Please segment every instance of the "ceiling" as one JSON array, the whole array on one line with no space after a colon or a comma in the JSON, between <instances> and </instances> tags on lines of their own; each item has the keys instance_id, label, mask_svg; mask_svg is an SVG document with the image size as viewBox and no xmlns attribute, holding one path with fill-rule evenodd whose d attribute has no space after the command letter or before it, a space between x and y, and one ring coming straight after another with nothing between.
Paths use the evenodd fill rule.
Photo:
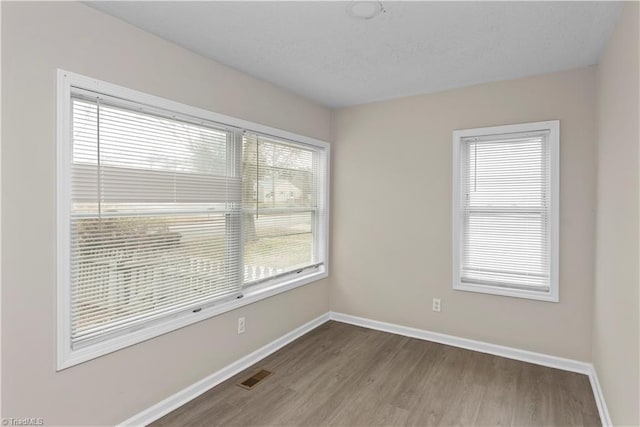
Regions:
<instances>
[{"instance_id":1,"label":"ceiling","mask_svg":"<svg viewBox=\"0 0 640 427\"><path fill-rule=\"evenodd\" d=\"M622 9L622 3L615 2L383 2L386 12L370 20L355 19L346 13L348 2L168 2L93 2L89 5L209 58L292 91L330 107L340 107L405 96L436 92L459 87L556 71L595 64Z\"/></svg>"}]
</instances>

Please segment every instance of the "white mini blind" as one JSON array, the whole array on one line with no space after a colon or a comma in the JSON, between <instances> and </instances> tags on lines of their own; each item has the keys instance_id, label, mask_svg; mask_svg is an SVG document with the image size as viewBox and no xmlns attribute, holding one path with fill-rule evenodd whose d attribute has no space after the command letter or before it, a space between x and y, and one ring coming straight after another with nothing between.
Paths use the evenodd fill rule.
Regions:
<instances>
[{"instance_id":1,"label":"white mini blind","mask_svg":"<svg viewBox=\"0 0 640 427\"><path fill-rule=\"evenodd\" d=\"M462 138L460 144L460 223L461 227L460 282L465 283L548 292L550 287L551 255L550 228L551 202L551 159L547 131L467 138Z\"/></svg>"},{"instance_id":2,"label":"white mini blind","mask_svg":"<svg viewBox=\"0 0 640 427\"><path fill-rule=\"evenodd\" d=\"M239 296L242 284L240 148L232 130L221 126L78 89L72 91L72 126L71 257L71 348L77 348L181 311L193 310L215 301Z\"/></svg>"},{"instance_id":3,"label":"white mini blind","mask_svg":"<svg viewBox=\"0 0 640 427\"><path fill-rule=\"evenodd\" d=\"M245 283L253 284L278 276L297 273L304 269L315 268L324 263L319 245L319 225L325 214L324 199L321 195L321 188L325 179L321 161L322 149L255 133L245 132L243 139L243 190Z\"/></svg>"}]
</instances>

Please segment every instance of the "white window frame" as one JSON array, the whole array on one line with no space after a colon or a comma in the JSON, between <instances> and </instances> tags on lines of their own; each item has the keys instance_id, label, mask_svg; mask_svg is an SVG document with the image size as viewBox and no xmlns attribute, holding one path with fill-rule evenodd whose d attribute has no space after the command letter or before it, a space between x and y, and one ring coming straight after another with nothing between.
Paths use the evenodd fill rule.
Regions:
<instances>
[{"instance_id":1,"label":"white window frame","mask_svg":"<svg viewBox=\"0 0 640 427\"><path fill-rule=\"evenodd\" d=\"M559 161L560 157L559 148L559 135L560 127L558 119L553 121L535 122L460 130L454 130L453 135L453 186L452 209L453 259L453 289L457 290L553 302L559 302ZM550 286L548 292L493 286L483 284L463 283L461 279L461 253L462 249L461 238L461 146L463 138L530 132L549 131L548 139L551 165L550 174L550 210L549 233L550 255Z\"/></svg>"},{"instance_id":2,"label":"white window frame","mask_svg":"<svg viewBox=\"0 0 640 427\"><path fill-rule=\"evenodd\" d=\"M58 371L212 317L313 282L329 276L328 236L329 230L330 146L327 142L183 104L63 70L57 69L57 183L56 187L57 239L57 365ZM77 349L71 347L71 311L70 298L71 293L70 266L71 168L72 148L71 117L72 113L71 96L72 87L94 91L138 103L171 111L227 126L268 135L321 149L320 160L325 168L324 179L318 186L318 193L326 213L317 225L318 248L322 265L294 276L277 277L254 286L243 288L243 298L206 305L198 312L189 311L150 325Z\"/></svg>"}]
</instances>

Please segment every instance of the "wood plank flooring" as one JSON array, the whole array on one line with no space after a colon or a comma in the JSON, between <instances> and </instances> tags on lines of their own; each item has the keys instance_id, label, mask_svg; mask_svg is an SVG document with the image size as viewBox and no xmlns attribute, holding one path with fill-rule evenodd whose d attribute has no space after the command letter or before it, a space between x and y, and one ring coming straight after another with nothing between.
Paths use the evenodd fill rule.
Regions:
<instances>
[{"instance_id":1,"label":"wood plank flooring","mask_svg":"<svg viewBox=\"0 0 640 427\"><path fill-rule=\"evenodd\" d=\"M235 377L228 380L155 422L152 426L256 426L279 425L318 426L450 426L454 425L513 426L546 426L601 425L588 377L577 374L448 346L330 321L293 342ZM274 372L251 390L243 389L236 384L262 368Z\"/></svg>"}]
</instances>

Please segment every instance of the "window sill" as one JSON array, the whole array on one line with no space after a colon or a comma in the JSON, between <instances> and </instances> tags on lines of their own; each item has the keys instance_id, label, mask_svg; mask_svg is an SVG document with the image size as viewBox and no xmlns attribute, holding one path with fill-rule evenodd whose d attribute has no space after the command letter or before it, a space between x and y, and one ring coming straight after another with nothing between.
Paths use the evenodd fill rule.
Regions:
<instances>
[{"instance_id":1,"label":"window sill","mask_svg":"<svg viewBox=\"0 0 640 427\"><path fill-rule=\"evenodd\" d=\"M300 277L291 278L287 277L270 281L257 285L249 287L243 291L243 297L209 306L196 313L190 312L182 312L155 324L150 325L93 345L75 350L69 350L64 354L59 354L57 371L65 369L107 354L145 341L190 325L262 300L328 277L328 270L326 266L322 266L315 271Z\"/></svg>"},{"instance_id":2,"label":"window sill","mask_svg":"<svg viewBox=\"0 0 640 427\"><path fill-rule=\"evenodd\" d=\"M482 285L467 283L454 282L453 289L456 290L480 293L503 296L526 299L536 300L550 302L559 302L558 294L551 291L544 292L540 291L526 290L510 288L505 288L494 286Z\"/></svg>"}]
</instances>

